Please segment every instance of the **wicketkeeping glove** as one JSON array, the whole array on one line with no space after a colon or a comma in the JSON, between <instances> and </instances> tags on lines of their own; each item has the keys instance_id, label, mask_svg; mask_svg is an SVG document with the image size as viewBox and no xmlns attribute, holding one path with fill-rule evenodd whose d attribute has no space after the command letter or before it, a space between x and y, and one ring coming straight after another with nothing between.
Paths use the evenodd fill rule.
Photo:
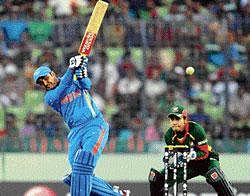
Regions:
<instances>
[{"instance_id":1,"label":"wicketkeeping glove","mask_svg":"<svg viewBox=\"0 0 250 196\"><path fill-rule=\"evenodd\" d=\"M188 161L193 160L195 160L197 156L196 150L195 152L192 148L188 154L188 158L187 156Z\"/></svg>"},{"instance_id":2,"label":"wicketkeeping glove","mask_svg":"<svg viewBox=\"0 0 250 196\"><path fill-rule=\"evenodd\" d=\"M175 157L174 153L171 153L169 157L168 164L168 165L170 169L174 169L174 161ZM183 164L183 160L184 162L183 157L183 155L181 153L177 153L177 160L176 164L179 166L182 166ZM162 160L165 161L167 160Z\"/></svg>"},{"instance_id":3,"label":"wicketkeeping glove","mask_svg":"<svg viewBox=\"0 0 250 196\"><path fill-rule=\"evenodd\" d=\"M87 68L86 66L82 66L76 69L75 70L75 74L77 79L80 79L88 77Z\"/></svg>"}]
</instances>

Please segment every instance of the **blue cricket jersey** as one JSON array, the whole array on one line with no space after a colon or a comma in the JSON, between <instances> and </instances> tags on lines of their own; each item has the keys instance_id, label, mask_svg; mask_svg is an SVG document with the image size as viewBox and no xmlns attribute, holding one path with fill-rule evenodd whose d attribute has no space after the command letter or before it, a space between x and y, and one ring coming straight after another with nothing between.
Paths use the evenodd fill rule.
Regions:
<instances>
[{"instance_id":1,"label":"blue cricket jersey","mask_svg":"<svg viewBox=\"0 0 250 196\"><path fill-rule=\"evenodd\" d=\"M84 78L80 80L73 80L74 71L68 68L66 72L60 80L59 85L55 88L46 92L44 99L45 103L50 106L55 110L60 113L64 120L71 130L77 127L81 127L86 125L86 124L90 123L97 118L103 118L102 114L94 102L92 98L89 93L89 89L91 88L91 80L88 78Z\"/></svg>"}]
</instances>

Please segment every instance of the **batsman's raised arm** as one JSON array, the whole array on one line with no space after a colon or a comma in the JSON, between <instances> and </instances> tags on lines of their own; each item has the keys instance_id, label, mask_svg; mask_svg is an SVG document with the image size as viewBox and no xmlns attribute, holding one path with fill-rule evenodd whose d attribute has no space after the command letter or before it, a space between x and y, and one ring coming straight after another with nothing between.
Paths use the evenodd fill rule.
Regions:
<instances>
[{"instance_id":1,"label":"batsman's raised arm","mask_svg":"<svg viewBox=\"0 0 250 196\"><path fill-rule=\"evenodd\" d=\"M46 90L46 94L44 99L46 104L47 104L51 106L56 105L58 100L60 100L63 96L67 88L72 84L73 80L73 75L75 71L77 68L82 66L83 62L83 61L80 55L73 57L70 59L69 66L67 70L64 75L60 78L56 76L55 72L51 70L48 66L40 66L34 73L33 77L34 81Z\"/></svg>"},{"instance_id":2,"label":"batsman's raised arm","mask_svg":"<svg viewBox=\"0 0 250 196\"><path fill-rule=\"evenodd\" d=\"M80 57L81 65L76 68L75 71L76 80L78 81L81 88L85 90L90 90L91 86L92 86L92 82L91 81L88 77L88 68L87 70L88 64L88 58L84 56L78 56L76 57Z\"/></svg>"}]
</instances>

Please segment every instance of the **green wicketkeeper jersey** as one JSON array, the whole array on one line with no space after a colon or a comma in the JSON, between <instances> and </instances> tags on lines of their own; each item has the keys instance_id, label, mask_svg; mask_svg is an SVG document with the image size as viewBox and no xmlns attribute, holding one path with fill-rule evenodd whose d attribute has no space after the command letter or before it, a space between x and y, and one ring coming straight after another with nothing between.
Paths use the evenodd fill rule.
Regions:
<instances>
[{"instance_id":1,"label":"green wicketkeeper jersey","mask_svg":"<svg viewBox=\"0 0 250 196\"><path fill-rule=\"evenodd\" d=\"M189 121L185 128L184 132L179 132L175 133L172 128L169 128L165 134L164 138L167 145L186 145L192 148L196 151L197 155L197 156L196 160L200 160L208 158L209 155L214 157L214 158L218 159L218 157L217 153L213 152L211 146L208 145L208 142L205 131L200 125L194 122L190 121Z\"/></svg>"}]
</instances>

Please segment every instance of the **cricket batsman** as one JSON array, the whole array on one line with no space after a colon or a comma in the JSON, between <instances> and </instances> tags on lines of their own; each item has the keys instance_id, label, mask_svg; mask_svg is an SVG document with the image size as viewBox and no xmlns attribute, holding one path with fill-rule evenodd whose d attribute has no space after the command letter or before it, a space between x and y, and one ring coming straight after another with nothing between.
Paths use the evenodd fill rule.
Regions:
<instances>
[{"instance_id":1,"label":"cricket batsman","mask_svg":"<svg viewBox=\"0 0 250 196\"><path fill-rule=\"evenodd\" d=\"M200 175L205 177L207 183L211 185L215 190L219 196L234 196L236 191L230 184L226 179L225 176L220 167L219 159L219 155L208 144L206 134L203 128L198 124L194 122L188 120L188 114L182 105L177 105L172 107L171 111L168 115L171 127L168 129L164 136L166 144L169 145L186 145L192 149L188 155L187 172L187 179L190 179ZM164 169L160 172L152 168L149 174L149 179L151 196L159 196L164 195ZM168 183L169 187L173 186L174 182L173 177L173 170L169 168L168 173ZM177 183L183 182L183 166L182 168L178 168L177 177ZM181 162L183 159L182 155L178 156L177 162Z\"/></svg>"},{"instance_id":2,"label":"cricket batsman","mask_svg":"<svg viewBox=\"0 0 250 196\"><path fill-rule=\"evenodd\" d=\"M44 98L44 102L60 114L70 129L68 136L69 147L68 154L68 159L72 169L72 173L68 175L64 178L64 182L70 186L70 191L72 196L87 196L91 195L110 196L128 195L128 191L119 190L115 192L112 187L103 180L94 176L93 173L99 158L107 141L109 132L109 126L102 114L93 100L89 92L92 83L88 76L87 70L88 58L78 55L70 58L69 66L65 74L60 78L47 66L41 66L36 69L33 75L34 82L42 87L46 90ZM73 79L75 74L76 80Z\"/></svg>"}]
</instances>

